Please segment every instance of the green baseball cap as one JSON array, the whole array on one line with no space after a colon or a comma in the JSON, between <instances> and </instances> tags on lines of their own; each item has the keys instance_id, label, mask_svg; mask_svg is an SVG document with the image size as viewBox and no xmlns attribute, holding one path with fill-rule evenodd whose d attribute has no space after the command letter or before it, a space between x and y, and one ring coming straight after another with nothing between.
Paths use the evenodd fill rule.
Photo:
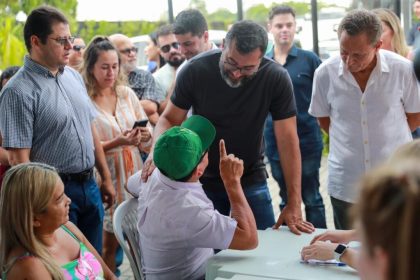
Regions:
<instances>
[{"instance_id":1,"label":"green baseball cap","mask_svg":"<svg viewBox=\"0 0 420 280\"><path fill-rule=\"evenodd\" d=\"M194 170L201 160L204 152L209 148L215 138L216 132L215 128L209 120L199 115L193 115L182 123L181 126L176 126L171 128L162 134L158 139L154 147L153 156L154 163L158 169L171 179L176 180L186 177L188 175Z\"/></svg>"}]
</instances>

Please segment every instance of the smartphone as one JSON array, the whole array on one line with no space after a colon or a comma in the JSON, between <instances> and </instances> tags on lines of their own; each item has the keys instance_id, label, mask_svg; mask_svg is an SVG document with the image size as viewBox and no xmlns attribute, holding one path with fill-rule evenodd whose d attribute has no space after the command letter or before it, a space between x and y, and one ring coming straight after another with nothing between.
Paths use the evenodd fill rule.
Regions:
<instances>
[{"instance_id":1,"label":"smartphone","mask_svg":"<svg viewBox=\"0 0 420 280\"><path fill-rule=\"evenodd\" d=\"M135 121L135 122L133 126L133 129L137 127L146 127L147 123L148 123L148 119L143 119L145 120L141 120Z\"/></svg>"}]
</instances>

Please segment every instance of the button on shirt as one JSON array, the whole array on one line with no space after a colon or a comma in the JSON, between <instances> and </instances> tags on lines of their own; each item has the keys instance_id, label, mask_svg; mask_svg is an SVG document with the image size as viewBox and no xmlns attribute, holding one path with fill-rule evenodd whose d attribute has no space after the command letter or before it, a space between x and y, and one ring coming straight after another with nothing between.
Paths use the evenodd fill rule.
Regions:
<instances>
[{"instance_id":1,"label":"button on shirt","mask_svg":"<svg viewBox=\"0 0 420 280\"><path fill-rule=\"evenodd\" d=\"M297 130L299 138L300 149L302 158L309 157L319 153L323 147L321 130L316 119L308 113L309 106L312 94L312 86L314 73L316 69L322 62L314 53L292 46L287 57L286 62L283 66L287 71L292 81L297 110ZM267 119L265 130L266 152L268 157L273 160L279 160L279 156L274 134L273 122L270 115ZM274 60L274 46L265 54Z\"/></svg>"},{"instance_id":2,"label":"button on shirt","mask_svg":"<svg viewBox=\"0 0 420 280\"><path fill-rule=\"evenodd\" d=\"M233 218L222 215L214 209L212 202L206 196L199 182L193 183L175 182L164 175L156 168L146 183L141 182L140 171L128 179L128 188L131 192L139 185L138 227L140 238L140 247L142 251L146 276L147 280L162 279L200 279L204 278L206 261L214 254L212 249L227 249L232 241L237 223Z\"/></svg>"},{"instance_id":3,"label":"button on shirt","mask_svg":"<svg viewBox=\"0 0 420 280\"><path fill-rule=\"evenodd\" d=\"M335 198L349 202L354 202L356 197L356 183L365 172L387 159L398 147L413 140L406 118L406 113L415 113L420 112L420 94L419 87L412 68L412 62L392 52L380 50L377 56L377 63L371 74L363 94L353 75L346 68L339 56L327 60L316 70L313 88L313 95L309 111L314 117L329 117L331 121L329 130L330 140L330 151L328 159L328 184L329 194Z\"/></svg>"},{"instance_id":4,"label":"button on shirt","mask_svg":"<svg viewBox=\"0 0 420 280\"><path fill-rule=\"evenodd\" d=\"M88 96L82 79L79 73L68 67L64 67L55 76L46 68L33 61L27 55L24 62L24 66L6 86L0 95L0 128L3 139L3 146L7 148L30 148L30 160L49 164L57 168L59 172L68 173L77 173L92 167L95 163L93 139L91 128L91 122L97 114Z\"/></svg>"}]
</instances>

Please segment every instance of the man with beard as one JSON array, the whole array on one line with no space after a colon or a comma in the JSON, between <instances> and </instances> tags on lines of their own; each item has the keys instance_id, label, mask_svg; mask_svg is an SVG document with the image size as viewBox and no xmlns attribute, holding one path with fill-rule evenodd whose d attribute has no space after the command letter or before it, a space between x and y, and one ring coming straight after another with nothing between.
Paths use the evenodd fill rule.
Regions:
<instances>
[{"instance_id":1,"label":"man with beard","mask_svg":"<svg viewBox=\"0 0 420 280\"><path fill-rule=\"evenodd\" d=\"M120 53L121 65L125 73L128 77L129 86L137 95L148 117L151 124L155 125L159 117L158 111L160 104L165 99L159 88L157 88L155 82L151 73L137 68L137 54L138 50L127 36L120 34L114 34L109 37L109 40L113 43Z\"/></svg>"},{"instance_id":2,"label":"man with beard","mask_svg":"<svg viewBox=\"0 0 420 280\"><path fill-rule=\"evenodd\" d=\"M185 57L181 53L179 44L176 39L171 25L165 25L160 28L157 32L157 42L160 50L160 54L164 59L166 63L163 67L156 71L153 75L155 79L157 87L161 88L161 91L165 93L166 100L160 104L160 110L162 113L166 105L167 101L170 97L173 90L176 74L178 67L185 61Z\"/></svg>"},{"instance_id":3,"label":"man with beard","mask_svg":"<svg viewBox=\"0 0 420 280\"><path fill-rule=\"evenodd\" d=\"M193 107L193 114L202 115L211 121L216 126L216 139L209 149L209 165L201 179L206 195L213 201L215 209L224 215L229 215L230 205L219 171L219 151L216 143L224 139L227 146L231 147L231 153L244 160L244 171L241 182L246 197L255 217L258 229L265 229L274 225L275 221L270 195L267 185L267 173L263 159L263 131L265 120L269 112L271 113L278 147L281 151L281 159L286 180L289 199L277 222L276 227L284 223L288 224L291 231L297 234L301 232L314 232L313 224L303 221L301 213L301 191L300 176L301 172L300 155L296 124L296 112L291 81L285 69L279 64L264 57L268 40L266 31L259 25L251 21L241 21L233 25L226 37L226 44L224 50L213 50L199 55L190 60L178 75L174 91L166 108L155 127L155 139L170 127L180 125L185 118L189 109ZM151 153L143 168L142 180L146 180L154 168L152 161L153 156Z\"/></svg>"}]
</instances>

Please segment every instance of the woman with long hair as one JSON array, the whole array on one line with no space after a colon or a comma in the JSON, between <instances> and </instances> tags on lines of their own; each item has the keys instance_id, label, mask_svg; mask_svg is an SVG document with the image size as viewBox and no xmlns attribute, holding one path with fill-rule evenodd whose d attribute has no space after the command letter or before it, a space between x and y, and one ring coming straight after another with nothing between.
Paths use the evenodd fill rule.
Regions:
<instances>
[{"instance_id":1,"label":"woman with long hair","mask_svg":"<svg viewBox=\"0 0 420 280\"><path fill-rule=\"evenodd\" d=\"M382 44L381 48L394 52L402 56L407 58L409 54L410 50L406 43L404 32L401 26L400 20L396 14L392 10L384 8L379 8L377 9L371 10L378 16L381 21L383 31L381 36Z\"/></svg>"},{"instance_id":2,"label":"woman with long hair","mask_svg":"<svg viewBox=\"0 0 420 280\"><path fill-rule=\"evenodd\" d=\"M116 207L126 199L125 186L128 178L143 167L140 151L148 152L151 144L151 126L146 124L147 117L136 95L129 87L125 85L121 70L119 53L111 42L105 37L98 36L91 41L84 52L84 61L81 71L90 97L98 111L98 115L93 122L101 141L116 192L116 202L105 212L104 227L103 258L112 271L115 271L115 258L118 247L118 242L113 233L112 217ZM134 126L137 120L144 120L143 126Z\"/></svg>"},{"instance_id":3,"label":"woman with long hair","mask_svg":"<svg viewBox=\"0 0 420 280\"><path fill-rule=\"evenodd\" d=\"M76 226L69 221L69 207L71 200L64 194L64 186L58 174L54 168L40 163L24 163L13 167L7 171L2 185L0 201L0 265L2 272L1 278L4 280L9 279L104 279L116 279L94 248Z\"/></svg>"},{"instance_id":4,"label":"woman with long hair","mask_svg":"<svg viewBox=\"0 0 420 280\"><path fill-rule=\"evenodd\" d=\"M147 68L148 71L152 73L156 72L159 68L163 67L166 63L164 59L160 54L160 49L158 45L157 38L157 34L158 33L154 32L150 34L149 33L149 38L148 43L144 50L144 52L147 58L148 63Z\"/></svg>"}]
</instances>

